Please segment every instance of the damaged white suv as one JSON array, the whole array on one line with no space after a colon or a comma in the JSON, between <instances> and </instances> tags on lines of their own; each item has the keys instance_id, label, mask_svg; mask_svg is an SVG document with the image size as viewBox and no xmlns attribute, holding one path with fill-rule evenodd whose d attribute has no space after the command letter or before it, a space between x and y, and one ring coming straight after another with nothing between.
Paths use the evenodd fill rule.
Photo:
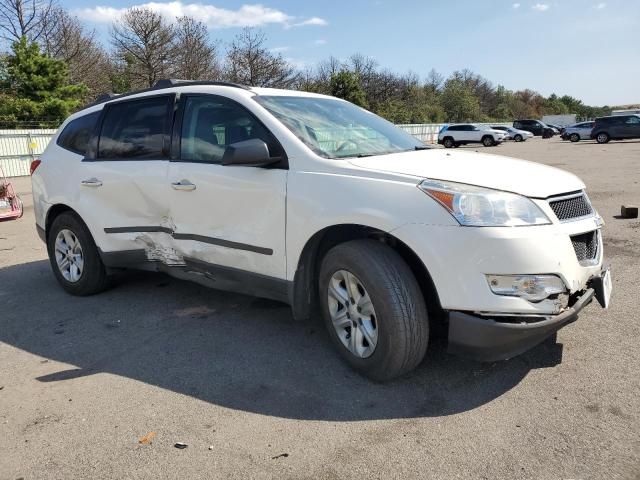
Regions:
<instances>
[{"instance_id":1,"label":"damaged white suv","mask_svg":"<svg viewBox=\"0 0 640 480\"><path fill-rule=\"evenodd\" d=\"M296 320L322 315L335 346L350 365L371 378L384 381L410 371L423 360L432 327L441 321L447 330L450 350L484 360L505 359L526 351L571 321L595 297L606 307L611 289L610 274L603 266L602 221L585 194L583 183L572 174L540 164L478 153L430 149L390 123L348 102L316 94L215 83L167 80L146 91L103 98L67 119L32 170L37 230L47 245L53 272L67 293L90 295L106 289L111 274L126 267L159 271L214 287L289 302Z\"/></svg>"}]
</instances>

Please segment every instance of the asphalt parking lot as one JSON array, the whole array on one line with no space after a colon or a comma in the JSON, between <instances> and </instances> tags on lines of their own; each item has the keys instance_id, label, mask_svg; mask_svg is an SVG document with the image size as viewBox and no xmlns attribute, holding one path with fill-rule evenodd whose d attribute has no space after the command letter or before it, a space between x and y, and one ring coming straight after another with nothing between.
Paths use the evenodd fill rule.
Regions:
<instances>
[{"instance_id":1,"label":"asphalt parking lot","mask_svg":"<svg viewBox=\"0 0 640 480\"><path fill-rule=\"evenodd\" d=\"M412 375L385 385L371 383L350 371L333 350L321 325L294 323L288 307L274 302L216 291L158 274L132 273L122 277L114 288L95 297L77 298L64 294L50 271L45 248L36 235L29 181L23 178L14 182L27 207L22 220L0 224L0 479L137 478L449 478L640 479L640 220L617 218L622 203L640 203L640 141L598 143L568 143L555 138L489 148L468 146L461 149L513 156L552 165L578 174L586 183L591 200L605 220L605 253L612 265L614 287L611 309L604 311L595 302L586 309L577 322L560 331L557 338L507 362L483 364L448 355L440 342L432 345L423 364ZM188 444L184 450L173 447L176 441Z\"/></svg>"}]
</instances>

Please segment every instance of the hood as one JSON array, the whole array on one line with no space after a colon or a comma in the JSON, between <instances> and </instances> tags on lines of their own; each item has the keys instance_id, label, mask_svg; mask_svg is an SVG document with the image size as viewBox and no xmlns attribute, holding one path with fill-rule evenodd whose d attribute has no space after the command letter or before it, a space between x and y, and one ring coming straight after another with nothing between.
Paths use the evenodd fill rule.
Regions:
<instances>
[{"instance_id":1,"label":"hood","mask_svg":"<svg viewBox=\"0 0 640 480\"><path fill-rule=\"evenodd\" d=\"M372 170L390 172L424 178L452 181L517 193L528 197L539 198L580 190L585 187L582 181L574 175L563 170L537 163L496 155L472 152L465 152L440 149L418 151L351 159L350 163L360 168Z\"/></svg>"}]
</instances>

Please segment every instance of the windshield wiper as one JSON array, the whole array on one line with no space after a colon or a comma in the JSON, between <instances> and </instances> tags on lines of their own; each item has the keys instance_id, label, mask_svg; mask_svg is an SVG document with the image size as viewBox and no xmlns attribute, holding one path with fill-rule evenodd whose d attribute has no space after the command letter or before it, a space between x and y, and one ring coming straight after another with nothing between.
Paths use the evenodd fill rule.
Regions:
<instances>
[{"instance_id":1,"label":"windshield wiper","mask_svg":"<svg viewBox=\"0 0 640 480\"><path fill-rule=\"evenodd\" d=\"M361 158L373 156L373 154L369 154L361 153L357 155L357 158Z\"/></svg>"}]
</instances>

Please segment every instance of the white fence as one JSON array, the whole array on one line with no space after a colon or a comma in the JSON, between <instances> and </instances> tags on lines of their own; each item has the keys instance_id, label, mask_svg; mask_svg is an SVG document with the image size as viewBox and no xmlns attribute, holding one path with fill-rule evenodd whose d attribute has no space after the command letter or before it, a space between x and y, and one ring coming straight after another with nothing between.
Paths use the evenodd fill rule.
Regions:
<instances>
[{"instance_id":1,"label":"white fence","mask_svg":"<svg viewBox=\"0 0 640 480\"><path fill-rule=\"evenodd\" d=\"M4 171L5 175L12 177L17 176L28 176L30 172L30 163L41 154L56 131L55 129L5 130L0 130L0 166ZM438 132L447 124L402 124L398 126L423 142L428 144L437 143ZM499 125L510 126L510 124L503 123L481 124L482 125Z\"/></svg>"},{"instance_id":2,"label":"white fence","mask_svg":"<svg viewBox=\"0 0 640 480\"><path fill-rule=\"evenodd\" d=\"M6 130L0 129L0 165L6 176L24 176L29 175L31 161L38 157L45 149L49 141L56 131L55 129Z\"/></svg>"}]
</instances>

